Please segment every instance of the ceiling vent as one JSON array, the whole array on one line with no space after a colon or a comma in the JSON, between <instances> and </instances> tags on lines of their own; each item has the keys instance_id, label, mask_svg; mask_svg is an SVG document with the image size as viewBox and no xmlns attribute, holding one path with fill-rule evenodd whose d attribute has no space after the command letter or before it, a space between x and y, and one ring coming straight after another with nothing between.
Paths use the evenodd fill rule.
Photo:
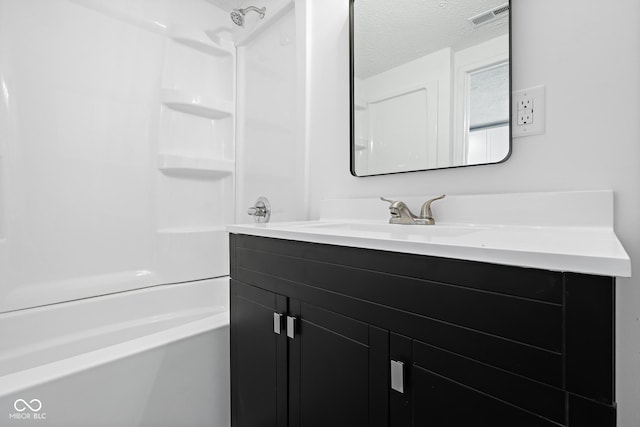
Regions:
<instances>
[{"instance_id":1,"label":"ceiling vent","mask_svg":"<svg viewBox=\"0 0 640 427\"><path fill-rule=\"evenodd\" d=\"M488 23L496 20L500 18L508 16L510 7L509 4L504 4L482 13L468 19L473 23L474 27L478 27L484 25Z\"/></svg>"}]
</instances>

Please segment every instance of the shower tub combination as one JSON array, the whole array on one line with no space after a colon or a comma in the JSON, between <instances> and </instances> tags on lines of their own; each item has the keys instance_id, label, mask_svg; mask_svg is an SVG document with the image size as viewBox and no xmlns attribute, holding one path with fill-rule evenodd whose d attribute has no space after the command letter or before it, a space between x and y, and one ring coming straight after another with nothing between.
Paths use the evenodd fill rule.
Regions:
<instances>
[{"instance_id":1,"label":"shower tub combination","mask_svg":"<svg viewBox=\"0 0 640 427\"><path fill-rule=\"evenodd\" d=\"M165 285L7 313L0 315L0 337L14 337L0 341L0 425L15 426L39 425L68 427L83 426L128 427L191 426L226 427L230 425L229 402L229 338L228 277L180 284Z\"/></svg>"},{"instance_id":2,"label":"shower tub combination","mask_svg":"<svg viewBox=\"0 0 640 427\"><path fill-rule=\"evenodd\" d=\"M226 224L247 221L246 210L262 192L268 192L278 222L306 218L304 167L305 153L298 138L304 131L304 79L297 79L307 63L297 39L305 14L296 14L293 0L273 0L265 6L228 10L209 0L115 1L107 0L0 0L0 338L0 426L226 427L230 425L228 283L229 260ZM274 145L283 154L273 157Z\"/></svg>"},{"instance_id":3,"label":"shower tub combination","mask_svg":"<svg viewBox=\"0 0 640 427\"><path fill-rule=\"evenodd\" d=\"M229 418L228 241L224 226L234 221L236 48L227 28L233 25L228 11L204 0L31 0L0 0L0 426L127 427L188 426L228 427Z\"/></svg>"}]
</instances>

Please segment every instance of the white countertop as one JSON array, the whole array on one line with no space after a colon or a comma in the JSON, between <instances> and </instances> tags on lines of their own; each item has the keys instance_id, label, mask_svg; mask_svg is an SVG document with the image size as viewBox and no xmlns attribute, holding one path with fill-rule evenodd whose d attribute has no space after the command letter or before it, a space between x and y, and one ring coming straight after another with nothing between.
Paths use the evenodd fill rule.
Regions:
<instances>
[{"instance_id":1,"label":"white countertop","mask_svg":"<svg viewBox=\"0 0 640 427\"><path fill-rule=\"evenodd\" d=\"M265 224L237 224L228 226L227 230L232 233L336 245L433 256L543 269L609 276L631 277L631 264L628 256L613 230L612 216L605 207L599 217L585 218L586 213L574 221L580 226L567 225L571 217L570 206L561 214L569 220L558 221L558 226L546 218L543 225L526 224L534 221L525 214L520 213L518 221L505 219L504 224L475 224L439 221L435 226L388 224L387 220L378 219L328 218L312 221L288 222L273 222ZM378 206L370 199L357 202L332 201L324 211L339 211L346 216L355 209L336 209L336 203L343 208L351 202L357 210L366 206ZM594 192L598 203L609 200L613 206L612 192ZM451 204L468 208L463 196L456 196ZM568 194L569 199L577 193L553 193L555 198L559 194ZM580 191L578 199L585 199L586 193ZM432 209L437 220L438 216L435 202ZM459 219L461 215L452 213L449 217ZM477 204L478 196L473 196L473 201ZM446 204L446 199L436 203ZM546 196L552 193L538 193ZM442 217L447 217L442 209ZM584 205L577 203L583 209Z\"/></svg>"}]
</instances>

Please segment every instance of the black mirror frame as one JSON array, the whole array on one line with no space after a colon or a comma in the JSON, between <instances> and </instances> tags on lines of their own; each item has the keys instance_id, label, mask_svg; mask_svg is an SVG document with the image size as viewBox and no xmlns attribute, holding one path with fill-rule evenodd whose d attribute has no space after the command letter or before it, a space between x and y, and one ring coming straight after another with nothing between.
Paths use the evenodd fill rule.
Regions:
<instances>
[{"instance_id":1,"label":"black mirror frame","mask_svg":"<svg viewBox=\"0 0 640 427\"><path fill-rule=\"evenodd\" d=\"M483 166L500 164L505 162L511 157L513 148L513 102L512 53L512 0L507 0L509 7L509 20L508 24L509 30L509 95L509 149L505 158L497 162L466 165L449 166L440 168L421 169L408 171L391 172L378 174L362 175L357 175L355 168L355 102L354 84L355 82L354 45L354 4L356 0L349 0L349 65L350 97L349 95L350 109L350 172L354 177L363 178L375 176L391 175L416 172L433 171L478 166Z\"/></svg>"}]
</instances>

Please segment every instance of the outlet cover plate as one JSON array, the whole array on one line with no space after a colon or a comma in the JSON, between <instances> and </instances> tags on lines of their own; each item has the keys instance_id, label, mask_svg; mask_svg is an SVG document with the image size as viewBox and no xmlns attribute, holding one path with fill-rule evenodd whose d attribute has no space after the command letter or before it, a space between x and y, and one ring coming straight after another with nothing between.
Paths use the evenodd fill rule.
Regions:
<instances>
[{"instance_id":1,"label":"outlet cover plate","mask_svg":"<svg viewBox=\"0 0 640 427\"><path fill-rule=\"evenodd\" d=\"M545 133L545 96L546 88L544 84L530 88L512 92L512 107L513 105L512 117L516 120L512 120L512 137L515 138L533 135L537 135ZM530 114L533 119L530 123L521 123L524 121L517 119L522 117L525 112ZM525 106L524 110L520 110L521 106ZM530 105L531 109L527 111Z\"/></svg>"}]
</instances>

